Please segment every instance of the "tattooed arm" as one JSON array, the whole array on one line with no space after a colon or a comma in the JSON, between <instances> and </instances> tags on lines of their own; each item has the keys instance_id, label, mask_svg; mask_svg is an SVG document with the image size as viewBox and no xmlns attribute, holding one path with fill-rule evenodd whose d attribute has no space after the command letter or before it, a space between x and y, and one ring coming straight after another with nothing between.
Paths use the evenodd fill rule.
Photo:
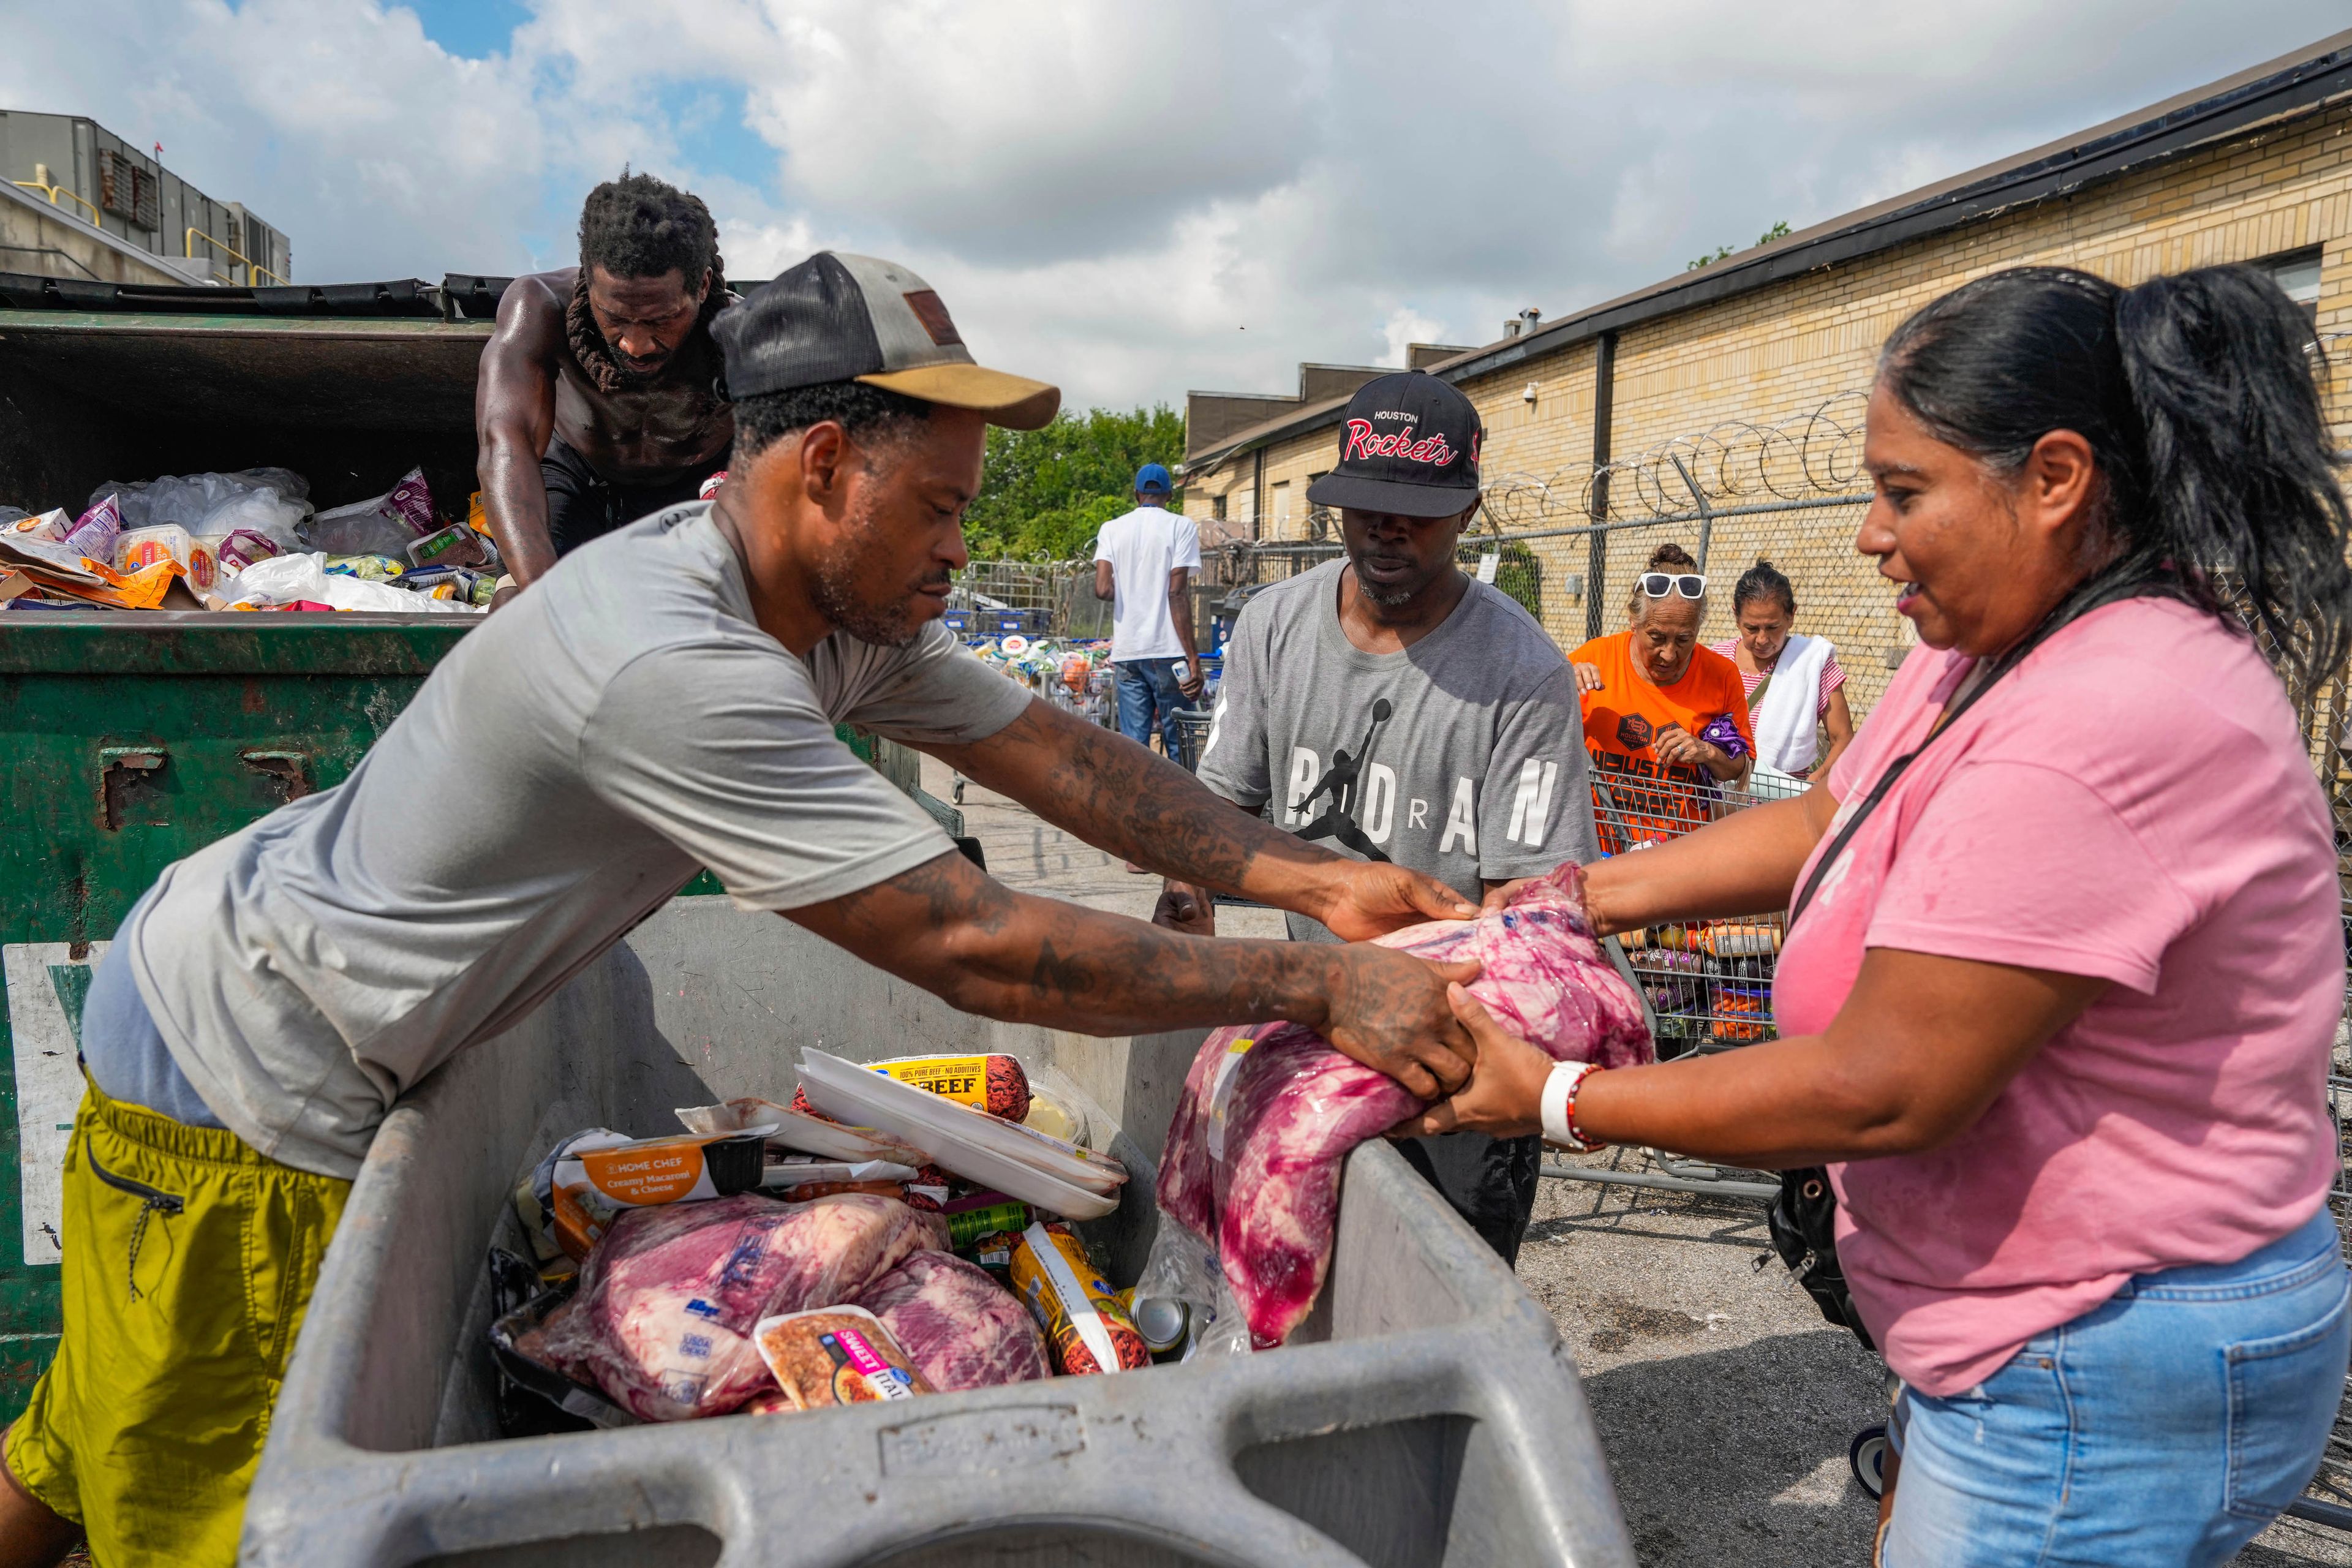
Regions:
<instances>
[{"instance_id":1,"label":"tattooed arm","mask_svg":"<svg viewBox=\"0 0 2352 1568\"><path fill-rule=\"evenodd\" d=\"M785 912L793 921L968 1012L1093 1034L1137 1033L1188 1026L1284 1020L1308 1026L1353 1059L1389 1074L1425 1100L1462 1084L1468 1072L1466 1033L1450 1011L1445 984L1475 977L1476 963L1440 965L1371 944L1338 946L1256 941L1213 941L1171 933L1135 921L1055 900L1015 894L951 851L887 881L835 900ZM1234 809L1211 800L1223 817Z\"/></svg>"},{"instance_id":2,"label":"tattooed arm","mask_svg":"<svg viewBox=\"0 0 2352 1568\"><path fill-rule=\"evenodd\" d=\"M1475 908L1433 878L1391 864L1356 862L1305 843L1213 794L1187 772L1134 742L1041 700L1034 700L1012 724L978 742L929 749L965 776L1010 797L1097 848L1186 884L1244 897L1315 918L1342 938L1361 939L1430 919L1470 919Z\"/></svg>"}]
</instances>

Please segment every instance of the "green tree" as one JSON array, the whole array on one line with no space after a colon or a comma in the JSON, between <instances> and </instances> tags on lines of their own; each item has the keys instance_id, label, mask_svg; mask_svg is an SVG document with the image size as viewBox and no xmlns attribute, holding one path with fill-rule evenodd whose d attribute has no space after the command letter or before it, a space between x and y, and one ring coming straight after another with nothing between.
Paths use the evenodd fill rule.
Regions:
<instances>
[{"instance_id":1,"label":"green tree","mask_svg":"<svg viewBox=\"0 0 2352 1568\"><path fill-rule=\"evenodd\" d=\"M1082 553L1104 523L1131 508L1133 476L1143 464L1155 461L1174 468L1183 451L1183 420L1176 411L1162 405L1129 411L1093 409L1082 415L1063 414L1039 431L989 430L982 489L967 514L966 537L976 559L1065 560Z\"/></svg>"},{"instance_id":2,"label":"green tree","mask_svg":"<svg viewBox=\"0 0 2352 1568\"><path fill-rule=\"evenodd\" d=\"M1713 253L1695 258L1686 263L1685 271L1700 269L1735 254L1735 247L1727 244L1718 247ZM1776 222L1756 240L1755 245L1760 247L1788 236L1792 232L1786 219Z\"/></svg>"}]
</instances>

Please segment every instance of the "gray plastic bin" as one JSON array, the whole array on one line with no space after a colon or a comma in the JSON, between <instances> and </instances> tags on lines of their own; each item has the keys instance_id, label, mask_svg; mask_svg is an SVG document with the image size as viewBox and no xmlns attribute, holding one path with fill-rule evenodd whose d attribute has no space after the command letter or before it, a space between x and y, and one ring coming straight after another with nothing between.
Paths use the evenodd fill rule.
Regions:
<instances>
[{"instance_id":1,"label":"gray plastic bin","mask_svg":"<svg viewBox=\"0 0 2352 1568\"><path fill-rule=\"evenodd\" d=\"M1349 1161L1332 1274L1300 1341L1277 1352L799 1415L739 1417L504 1441L495 1437L484 1256L520 1171L560 1132L597 1122L644 1134L672 1129L671 1107L788 1088L800 1044L867 1059L923 1049L1001 1050L1067 1076L1126 1130L1116 1147L1136 1173L1120 1216L1093 1233L1131 1279L1153 1227L1150 1167L1201 1034L1097 1039L966 1016L776 919L708 899L675 900L512 1033L462 1056L391 1114L376 1142L322 1270L249 1502L242 1556L269 1568L596 1568L620 1563L849 1568L1259 1565L1614 1564L1633 1561L1573 1362L1546 1312L1391 1148L1368 1143Z\"/></svg>"}]
</instances>

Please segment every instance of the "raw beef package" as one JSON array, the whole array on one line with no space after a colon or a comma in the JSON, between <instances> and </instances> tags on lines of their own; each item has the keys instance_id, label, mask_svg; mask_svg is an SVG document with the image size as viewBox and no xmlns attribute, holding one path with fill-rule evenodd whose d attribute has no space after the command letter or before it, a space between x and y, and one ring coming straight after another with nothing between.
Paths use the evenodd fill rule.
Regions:
<instances>
[{"instance_id":1,"label":"raw beef package","mask_svg":"<svg viewBox=\"0 0 2352 1568\"><path fill-rule=\"evenodd\" d=\"M885 1197L846 1194L788 1205L755 1193L703 1202L626 1210L614 1220L583 1267L577 1294L547 1324L541 1347L552 1365L597 1385L642 1419L672 1420L727 1414L774 1384L751 1336L761 1318L853 1300L919 1249L946 1250L950 1241L944 1221Z\"/></svg>"},{"instance_id":2,"label":"raw beef package","mask_svg":"<svg viewBox=\"0 0 2352 1568\"><path fill-rule=\"evenodd\" d=\"M1209 1245L1256 1348L1280 1344L1311 1310L1329 1264L1344 1158L1353 1147L1403 1121L1423 1104L1397 1081L1343 1056L1303 1026L1284 1024L1225 1028L1213 1034L1195 1058L1170 1131L1156 1190L1161 1210ZM1653 1059L1639 996L1602 953L1585 912L1581 871L1569 864L1521 889L1507 908L1465 921L1429 922L1389 934L1379 942L1436 962L1477 958L1484 969L1469 989L1502 1026L1561 1059L1622 1067Z\"/></svg>"},{"instance_id":3,"label":"raw beef package","mask_svg":"<svg viewBox=\"0 0 2352 1568\"><path fill-rule=\"evenodd\" d=\"M1050 1373L1041 1332L1026 1308L980 1268L953 1256L933 1251L915 1251L856 1298L854 1304L875 1313L935 1390L962 1390L1044 1378Z\"/></svg>"}]
</instances>

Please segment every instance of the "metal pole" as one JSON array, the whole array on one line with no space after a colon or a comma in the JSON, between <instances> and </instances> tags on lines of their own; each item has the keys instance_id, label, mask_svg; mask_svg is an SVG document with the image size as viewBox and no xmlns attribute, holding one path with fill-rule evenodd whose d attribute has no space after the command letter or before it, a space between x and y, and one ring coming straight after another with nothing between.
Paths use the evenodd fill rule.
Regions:
<instances>
[{"instance_id":1,"label":"metal pole","mask_svg":"<svg viewBox=\"0 0 2352 1568\"><path fill-rule=\"evenodd\" d=\"M1698 1179L1555 1164L1543 1164L1539 1171L1544 1177L1696 1194L1715 1194L1768 1200L1777 1197L1780 1189L1776 1185L1726 1179Z\"/></svg>"},{"instance_id":2,"label":"metal pole","mask_svg":"<svg viewBox=\"0 0 2352 1568\"><path fill-rule=\"evenodd\" d=\"M1265 538L1263 515L1265 448L1260 446L1255 456L1253 484L1252 530L1254 540Z\"/></svg>"},{"instance_id":3,"label":"metal pole","mask_svg":"<svg viewBox=\"0 0 2352 1568\"><path fill-rule=\"evenodd\" d=\"M2284 1511L2286 1516L2316 1523L2339 1531L2352 1531L2352 1509L2305 1496L2288 1506Z\"/></svg>"},{"instance_id":4,"label":"metal pole","mask_svg":"<svg viewBox=\"0 0 2352 1568\"><path fill-rule=\"evenodd\" d=\"M1711 530L1714 514L1707 500L1678 454L1669 454L1670 459L1696 501L1700 522L1696 552L1698 573L1705 574L1707 570Z\"/></svg>"},{"instance_id":5,"label":"metal pole","mask_svg":"<svg viewBox=\"0 0 2352 1568\"><path fill-rule=\"evenodd\" d=\"M1607 553L1606 533L1597 530L1607 521L1613 397L1613 371L1617 337L1613 330L1600 334L1596 350L1593 446L1594 478L1591 493L1591 517L1596 531L1590 536L1586 588L1586 634L1589 640L1602 635L1601 597L1604 590Z\"/></svg>"}]
</instances>

